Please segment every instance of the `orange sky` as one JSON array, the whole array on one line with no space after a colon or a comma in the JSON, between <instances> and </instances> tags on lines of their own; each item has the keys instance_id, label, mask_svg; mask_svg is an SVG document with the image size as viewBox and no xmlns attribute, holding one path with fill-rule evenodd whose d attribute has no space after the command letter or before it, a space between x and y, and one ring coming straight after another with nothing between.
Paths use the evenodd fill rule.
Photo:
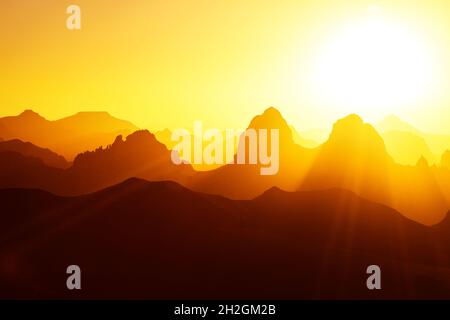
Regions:
<instances>
[{"instance_id":1,"label":"orange sky","mask_svg":"<svg viewBox=\"0 0 450 320\"><path fill-rule=\"evenodd\" d=\"M136 0L122 1L100 0L63 1L55 0L28 1L22 0L3 0L0 4L0 31L2 42L0 65L0 116L20 113L23 109L31 108L51 120L83 110L106 110L116 116L130 120L139 126L154 129L190 126L197 119L215 127L244 127L252 117L271 105L276 106L291 123L301 128L328 127L338 118L356 111L368 121L375 122L387 114L394 113L427 131L450 132L448 122L450 118L450 65L447 60L450 55L450 3L443 1L392 0L386 1L343 0L339 1L263 0L232 0L222 1L200 0L184 1ZM411 33L411 39L428 52L423 67L430 76L423 94L415 96L416 87L405 87L397 100L377 88L378 81L356 100L336 97L314 81L323 60L319 59L326 51L343 29L356 28L367 19L374 5L386 21ZM82 31L66 30L66 6L78 3L82 12ZM333 82L341 83L341 70L332 75ZM377 76L390 79L389 69ZM417 76L414 65L410 77ZM421 63L420 56L410 63ZM354 39L350 37L350 50Z\"/></svg>"}]
</instances>

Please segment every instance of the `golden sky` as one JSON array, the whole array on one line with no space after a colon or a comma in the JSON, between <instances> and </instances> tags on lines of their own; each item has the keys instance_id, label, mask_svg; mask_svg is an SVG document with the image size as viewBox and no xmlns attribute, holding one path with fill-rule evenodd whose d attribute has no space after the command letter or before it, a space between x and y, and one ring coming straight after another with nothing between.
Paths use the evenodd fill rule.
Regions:
<instances>
[{"instance_id":1,"label":"golden sky","mask_svg":"<svg viewBox=\"0 0 450 320\"><path fill-rule=\"evenodd\" d=\"M188 127L197 119L212 127L244 127L252 117L271 105L276 106L291 123L301 128L328 127L338 118L356 112L369 122L375 122L392 112L424 130L450 133L450 106L450 1L391 0L387 1L343 0L272 0L192 0L188 1L160 0L82 0L74 1L52 0L1 0L0 7L1 58L0 63L0 116L16 114L29 107L51 120L85 110L105 110L116 116L132 121L139 126L152 129ZM74 31L66 29L66 7L75 3L81 7L82 30Z\"/></svg>"}]
</instances>

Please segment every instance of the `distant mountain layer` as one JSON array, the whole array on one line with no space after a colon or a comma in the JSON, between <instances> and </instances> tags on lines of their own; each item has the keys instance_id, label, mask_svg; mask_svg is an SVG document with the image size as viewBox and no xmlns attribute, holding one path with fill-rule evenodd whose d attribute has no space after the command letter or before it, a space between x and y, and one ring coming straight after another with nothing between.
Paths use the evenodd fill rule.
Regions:
<instances>
[{"instance_id":1,"label":"distant mountain layer","mask_svg":"<svg viewBox=\"0 0 450 320\"><path fill-rule=\"evenodd\" d=\"M270 110L254 118L248 127L276 128L280 129L280 168L278 174L273 176L260 176L259 165L227 165L214 170L197 174L190 181L188 186L197 191L222 195L235 199L251 199L273 186L289 191L304 190L320 190L330 188L344 188L366 198L389 206L401 212L410 218L425 224L435 224L441 220L450 207L450 173L447 169L427 167L427 165L405 166L397 164L389 154L382 138L374 128L356 115L351 115L336 122L328 140L316 149L303 148L295 143L288 125L277 110Z\"/></svg>"},{"instance_id":2,"label":"distant mountain layer","mask_svg":"<svg viewBox=\"0 0 450 320\"><path fill-rule=\"evenodd\" d=\"M277 186L283 189L290 190L296 190L299 186L299 182L313 162L317 150L302 147L295 143L292 136L292 132L289 126L278 110L274 108L269 108L262 114L254 117L247 128L258 129L279 129L279 170L276 175L261 175L261 164L231 164L223 166L217 169L205 172L200 172L191 179L188 185L192 189L197 191L223 195L235 199L249 199L254 198L273 186Z\"/></svg>"},{"instance_id":3,"label":"distant mountain layer","mask_svg":"<svg viewBox=\"0 0 450 320\"><path fill-rule=\"evenodd\" d=\"M62 169L49 166L40 159L33 157L29 157L17 152L0 152L0 188L14 187L37 188L47 190L62 195L77 195L95 191L120 182L130 177L139 177L154 181L163 180L171 180L183 183L195 173L189 164L176 165L171 162L171 152L162 144L157 141L153 134L146 131L137 131L123 140L122 136L118 136L113 143L105 148L98 148L94 151L86 152L78 155L71 166L66 169Z\"/></svg>"},{"instance_id":4,"label":"distant mountain layer","mask_svg":"<svg viewBox=\"0 0 450 320\"><path fill-rule=\"evenodd\" d=\"M379 122L376 127L382 135L388 147L389 151L397 162L408 165L415 164L422 155L427 160L429 164L439 164L439 159L443 153L450 149L450 135L432 134L423 132L408 123L393 115L391 115Z\"/></svg>"},{"instance_id":5,"label":"distant mountain layer","mask_svg":"<svg viewBox=\"0 0 450 320\"><path fill-rule=\"evenodd\" d=\"M402 131L387 131L382 134L383 139L385 142L388 152L398 163L408 165L415 165L421 157L425 158L429 164L434 164L438 162L436 156L431 151L424 138L421 137L410 132Z\"/></svg>"},{"instance_id":6,"label":"distant mountain layer","mask_svg":"<svg viewBox=\"0 0 450 320\"><path fill-rule=\"evenodd\" d=\"M47 166L64 169L69 167L69 163L67 162L65 158L51 151L51 150L38 147L29 142L23 142L17 139L5 141L0 141L0 152L16 152L22 155L31 157L35 157L41 159Z\"/></svg>"},{"instance_id":7,"label":"distant mountain layer","mask_svg":"<svg viewBox=\"0 0 450 320\"><path fill-rule=\"evenodd\" d=\"M126 135L138 129L132 123L112 117L107 112L81 112L69 117L54 121L47 120L31 110L27 110L17 116L12 116L0 118L0 137L5 140L18 139L24 141L28 141L38 146L49 148L71 161L78 153L94 149L100 146L110 143L117 135L122 134Z\"/></svg>"},{"instance_id":8,"label":"distant mountain layer","mask_svg":"<svg viewBox=\"0 0 450 320\"><path fill-rule=\"evenodd\" d=\"M197 172L188 164L177 166L171 160L171 151L148 131L138 131L130 135L125 139L121 136L110 140L111 145L83 153L76 157L71 167L65 170L58 169L19 153L0 153L0 188L14 187L39 188L61 195L79 195L95 191L117 183L129 177L138 177L154 181L167 180L175 181L195 191L219 195L234 199L252 199L274 186L288 191L321 190L332 188L339 188L351 191L369 200L386 205L397 210L409 218L424 224L433 225L442 220L450 207L450 171L447 165L447 157L441 157L443 165L439 167L429 166L425 157L421 156L414 165L399 165L392 157L383 139L371 125L366 123L357 115L351 115L337 121L327 141L315 149L305 148L295 143L293 133L287 122L276 108L270 108L252 119L248 127L255 129L279 129L279 171L274 175L261 175L261 169L268 165L256 164L228 164L209 171Z\"/></svg>"},{"instance_id":9,"label":"distant mountain layer","mask_svg":"<svg viewBox=\"0 0 450 320\"><path fill-rule=\"evenodd\" d=\"M441 165L446 168L450 169L450 150L448 150L442 155L441 160Z\"/></svg>"},{"instance_id":10,"label":"distant mountain layer","mask_svg":"<svg viewBox=\"0 0 450 320\"><path fill-rule=\"evenodd\" d=\"M450 298L450 224L447 219L433 228L421 225L407 219L392 209L363 199L350 192L337 189L289 193L273 188L252 201L234 201L220 197L193 192L173 182L148 182L136 179L130 179L122 183L92 194L69 198L59 197L39 190L9 189L0 190L2 221L0 225L0 298L48 298L189 299L309 299L364 298L369 299ZM72 264L80 265L82 272L82 291L68 291L65 286L65 269ZM366 267L373 264L380 265L382 272L382 290L368 290L366 286Z\"/></svg>"}]
</instances>

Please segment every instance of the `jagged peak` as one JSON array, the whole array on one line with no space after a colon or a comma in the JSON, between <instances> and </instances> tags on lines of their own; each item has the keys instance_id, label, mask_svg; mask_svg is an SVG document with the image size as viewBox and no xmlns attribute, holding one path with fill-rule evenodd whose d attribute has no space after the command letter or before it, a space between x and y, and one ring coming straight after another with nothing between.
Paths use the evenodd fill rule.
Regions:
<instances>
[{"instance_id":1,"label":"jagged peak","mask_svg":"<svg viewBox=\"0 0 450 320\"><path fill-rule=\"evenodd\" d=\"M369 124L364 122L360 116L356 114L351 114L347 116L336 121L333 127L332 131L330 135L330 139L342 136L346 136L355 137L355 135L369 135L373 137L377 137L378 140L382 140L381 136L379 136L378 132Z\"/></svg>"},{"instance_id":2,"label":"jagged peak","mask_svg":"<svg viewBox=\"0 0 450 320\"><path fill-rule=\"evenodd\" d=\"M379 136L378 132L376 130L371 124L364 122L362 118L359 115L355 114L351 114L347 116L338 120L334 123L332 133L338 131L351 129L352 130L364 130L370 132Z\"/></svg>"},{"instance_id":3,"label":"jagged peak","mask_svg":"<svg viewBox=\"0 0 450 320\"><path fill-rule=\"evenodd\" d=\"M349 124L361 126L364 125L364 122L360 116L356 114L351 114L347 116L338 120L335 124L335 125L344 124Z\"/></svg>"},{"instance_id":4,"label":"jagged peak","mask_svg":"<svg viewBox=\"0 0 450 320\"><path fill-rule=\"evenodd\" d=\"M422 154L418 161L416 165L418 167L424 168L428 168L429 166L428 162L424 156Z\"/></svg>"},{"instance_id":5,"label":"jagged peak","mask_svg":"<svg viewBox=\"0 0 450 320\"><path fill-rule=\"evenodd\" d=\"M377 124L377 128L381 131L403 131L412 133L417 134L421 134L420 131L413 126L396 115L392 114L390 114L384 118Z\"/></svg>"},{"instance_id":6,"label":"jagged peak","mask_svg":"<svg viewBox=\"0 0 450 320\"><path fill-rule=\"evenodd\" d=\"M342 148L354 147L355 146L359 148L364 146L373 147L387 155L387 153L384 141L375 128L370 124L363 121L361 117L356 114L351 114L341 119L340 119L334 124L333 129L327 142L327 145L338 145Z\"/></svg>"},{"instance_id":7,"label":"jagged peak","mask_svg":"<svg viewBox=\"0 0 450 320\"><path fill-rule=\"evenodd\" d=\"M281 117L282 119L282 116L279 110L272 106L270 106L263 112L263 116L270 116Z\"/></svg>"},{"instance_id":8,"label":"jagged peak","mask_svg":"<svg viewBox=\"0 0 450 320\"><path fill-rule=\"evenodd\" d=\"M126 141L134 140L136 139L147 138L156 139L153 133L152 134L149 130L143 129L144 130L139 130L135 131L127 136L126 139Z\"/></svg>"},{"instance_id":9,"label":"jagged peak","mask_svg":"<svg viewBox=\"0 0 450 320\"><path fill-rule=\"evenodd\" d=\"M290 133L290 128L286 121L281 114L277 109L273 107L269 107L261 114L254 117L251 121L248 127L257 129L262 128L266 129L277 128L283 131Z\"/></svg>"},{"instance_id":10,"label":"jagged peak","mask_svg":"<svg viewBox=\"0 0 450 320\"><path fill-rule=\"evenodd\" d=\"M404 121L400 119L401 118L394 114L390 114L386 116L385 116L382 121L387 121L391 122L391 121L393 122L404 123Z\"/></svg>"},{"instance_id":11,"label":"jagged peak","mask_svg":"<svg viewBox=\"0 0 450 320\"><path fill-rule=\"evenodd\" d=\"M40 119L44 119L41 115L31 109L27 109L20 113L19 117L33 118Z\"/></svg>"},{"instance_id":12,"label":"jagged peak","mask_svg":"<svg viewBox=\"0 0 450 320\"><path fill-rule=\"evenodd\" d=\"M98 147L95 151L86 151L77 155L74 160L74 164L78 164L90 158L94 157L99 154L105 154L109 152L115 152L119 150L123 147L127 148L128 147L135 148L135 150L143 150L150 146L151 148L155 147L160 151L166 151L168 150L166 146L158 141L152 133L147 130L137 130L129 135L124 139L122 135L117 135L113 143L104 148L102 146Z\"/></svg>"},{"instance_id":13,"label":"jagged peak","mask_svg":"<svg viewBox=\"0 0 450 320\"><path fill-rule=\"evenodd\" d=\"M114 145L116 144L120 144L124 142L123 137L122 135L118 135L115 139L113 143Z\"/></svg>"}]
</instances>

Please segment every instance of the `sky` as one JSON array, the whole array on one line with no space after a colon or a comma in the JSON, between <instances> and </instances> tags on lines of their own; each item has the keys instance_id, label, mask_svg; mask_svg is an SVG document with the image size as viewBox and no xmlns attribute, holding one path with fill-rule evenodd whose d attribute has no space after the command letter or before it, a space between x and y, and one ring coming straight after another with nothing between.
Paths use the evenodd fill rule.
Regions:
<instances>
[{"instance_id":1,"label":"sky","mask_svg":"<svg viewBox=\"0 0 450 320\"><path fill-rule=\"evenodd\" d=\"M278 108L289 122L299 128L328 128L339 118L355 112L373 124L389 114L395 114L425 131L450 133L450 3L446 1L392 0L388 1L342 0L273 0L189 0L129 0L125 1L103 0L1 0L0 5L0 34L2 46L0 62L0 116L18 114L25 109L32 109L49 119L56 119L82 111L107 111L117 117L129 120L141 127L152 129L190 127L195 120L202 120L208 127L241 128L246 126L251 118L271 105ZM72 3L81 8L81 30L66 29L67 8Z\"/></svg>"}]
</instances>

